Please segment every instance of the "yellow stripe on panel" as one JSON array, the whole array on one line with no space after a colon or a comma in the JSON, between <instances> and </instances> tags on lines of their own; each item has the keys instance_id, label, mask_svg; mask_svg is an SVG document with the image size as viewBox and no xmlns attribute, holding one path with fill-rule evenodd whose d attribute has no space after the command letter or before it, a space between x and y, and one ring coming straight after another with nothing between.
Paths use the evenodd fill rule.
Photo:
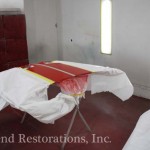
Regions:
<instances>
[{"instance_id":1,"label":"yellow stripe on panel","mask_svg":"<svg viewBox=\"0 0 150 150\"><path fill-rule=\"evenodd\" d=\"M52 84L56 82L45 77L31 71L24 69L26 71L31 74L32 74L41 79L42 79L47 82L51 85Z\"/></svg>"}]
</instances>

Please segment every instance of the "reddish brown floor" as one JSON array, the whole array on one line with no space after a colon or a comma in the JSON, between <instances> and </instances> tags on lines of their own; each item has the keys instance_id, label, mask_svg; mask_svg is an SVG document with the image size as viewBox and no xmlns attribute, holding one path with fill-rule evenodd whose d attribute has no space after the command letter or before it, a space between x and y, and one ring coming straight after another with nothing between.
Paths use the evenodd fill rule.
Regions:
<instances>
[{"instance_id":1,"label":"reddish brown floor","mask_svg":"<svg viewBox=\"0 0 150 150\"><path fill-rule=\"evenodd\" d=\"M75 143L67 144L65 150L121 150L128 138L135 126L139 116L150 108L150 100L148 100L134 96L127 101L123 102L119 99L113 95L109 93L103 93L92 95L90 93L86 93L86 99L81 101L80 109L90 126L92 130L92 133L88 132L78 116L75 121L75 123L71 132L71 136L74 138L78 136L79 137L85 137L89 144L81 143ZM14 109L8 107L0 112L0 150L55 150L59 150L61 145L60 143L37 143L39 144L29 143L23 144L18 143L18 134L24 134L31 137L38 136L44 137L44 136L48 137L64 135L66 131L69 124L72 113L71 113L60 119L56 121L54 125L49 124L49 125L41 123L28 115L23 124L20 124L22 114ZM12 143L3 143L1 138L5 136L9 137L13 133L15 137L15 143L11 144ZM92 143L92 134L96 134L99 139L99 143ZM103 142L101 138L104 138L108 136L110 139L111 143L107 143Z\"/></svg>"}]
</instances>

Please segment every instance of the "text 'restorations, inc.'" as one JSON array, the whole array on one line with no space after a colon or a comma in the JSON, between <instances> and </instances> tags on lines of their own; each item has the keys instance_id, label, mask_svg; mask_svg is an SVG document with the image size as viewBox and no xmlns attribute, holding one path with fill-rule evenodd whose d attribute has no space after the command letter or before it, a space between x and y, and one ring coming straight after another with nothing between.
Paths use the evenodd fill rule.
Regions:
<instances>
[{"instance_id":1,"label":"text 'restorations, inc.'","mask_svg":"<svg viewBox=\"0 0 150 150\"><path fill-rule=\"evenodd\" d=\"M70 143L84 143L86 144L91 143L95 144L93 143L99 143L103 144L104 143L109 143L107 144L111 143L111 140L109 136L97 136L96 134L92 134L92 137L90 141L87 140L85 136L70 136L66 137L66 134L59 136L40 136L42 135L34 136L27 136L24 134L12 134L9 136L1 136L0 139L0 143L65 143L63 142Z\"/></svg>"}]
</instances>

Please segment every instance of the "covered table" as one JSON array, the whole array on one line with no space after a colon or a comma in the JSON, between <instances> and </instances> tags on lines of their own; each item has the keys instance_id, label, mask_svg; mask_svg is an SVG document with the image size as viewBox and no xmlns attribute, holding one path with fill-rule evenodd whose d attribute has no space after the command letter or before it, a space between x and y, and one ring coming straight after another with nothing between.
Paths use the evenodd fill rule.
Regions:
<instances>
[{"instance_id":1,"label":"covered table","mask_svg":"<svg viewBox=\"0 0 150 150\"><path fill-rule=\"evenodd\" d=\"M51 62L42 62L35 64L31 64L25 68L14 68L0 73L0 109L2 109L9 105L16 108L28 113L38 120L44 123L54 123L54 121L65 115L74 109L75 105L76 107L67 133L69 134L75 117L77 112L78 112L89 131L90 129L88 125L79 110L79 104L80 98L84 96L85 91L91 91L91 94L108 91L112 93L118 97L123 101L128 99L133 93L133 87L128 78L126 74L122 71L118 69L106 67L78 63L63 61L55 61ZM48 87L55 84L60 87L62 92L58 94L54 99L48 100L47 91Z\"/></svg>"},{"instance_id":2,"label":"covered table","mask_svg":"<svg viewBox=\"0 0 150 150\"><path fill-rule=\"evenodd\" d=\"M4 108L9 104L14 107L27 112L40 121L46 123L54 123L55 120L61 117L60 114L55 118L55 116L51 117L51 112L53 115L59 111L60 113L64 108L65 114L69 112L74 108L75 104L74 94L81 95L86 91L90 90L92 94L100 92L108 91L112 93L118 97L123 101L128 99L133 93L133 87L128 78L126 74L122 71L118 69L106 67L78 63L63 61L55 61L51 62L43 62L36 64L31 64L25 69L19 68L15 68L4 71L0 73L0 109ZM55 98L48 101L47 88L53 84L57 84L62 89L62 93L61 93ZM57 101L56 105L52 105L56 103ZM72 88L74 85L74 89ZM47 107L49 108L47 111ZM54 110L54 112L50 111Z\"/></svg>"}]
</instances>

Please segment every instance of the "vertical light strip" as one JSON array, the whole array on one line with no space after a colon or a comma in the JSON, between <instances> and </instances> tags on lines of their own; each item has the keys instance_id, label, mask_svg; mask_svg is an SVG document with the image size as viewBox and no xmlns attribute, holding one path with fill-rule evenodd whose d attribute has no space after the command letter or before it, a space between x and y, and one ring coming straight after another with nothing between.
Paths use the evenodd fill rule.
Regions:
<instances>
[{"instance_id":1,"label":"vertical light strip","mask_svg":"<svg viewBox=\"0 0 150 150\"><path fill-rule=\"evenodd\" d=\"M111 54L111 44L112 42L111 43L112 26L111 28L112 22L112 4L111 0L101 0L101 52L105 54Z\"/></svg>"}]
</instances>

